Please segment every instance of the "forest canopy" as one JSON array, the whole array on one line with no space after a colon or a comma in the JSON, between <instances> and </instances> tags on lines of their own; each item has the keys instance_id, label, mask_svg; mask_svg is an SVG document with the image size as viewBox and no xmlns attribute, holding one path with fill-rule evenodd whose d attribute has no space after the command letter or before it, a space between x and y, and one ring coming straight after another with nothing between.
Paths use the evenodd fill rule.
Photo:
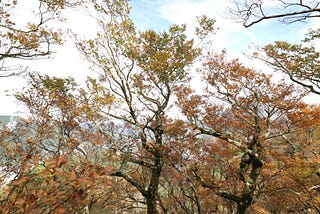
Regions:
<instances>
[{"instance_id":1,"label":"forest canopy","mask_svg":"<svg viewBox=\"0 0 320 214\"><path fill-rule=\"evenodd\" d=\"M0 131L0 213L145 213L149 214L164 213L320 213L319 179L320 105L305 103L304 98L311 93L317 100L320 93L319 48L315 45L319 38L319 29L312 29L301 43L293 44L286 41L276 41L257 50L250 56L266 64L267 72L248 66L237 59L230 59L227 51L208 50L208 46L215 41L209 37L216 33L216 21L206 16L199 17L194 37L187 34L187 25L173 25L161 32L154 29L139 30L131 17L131 9L128 0L112 0L77 2L33 0L39 5L38 19L23 28L17 28L10 20L10 12L20 1L0 2L2 7L1 16L0 53L2 78L20 73L19 68L12 68L5 61L11 58L36 60L51 53L50 46L62 44L61 35L43 24L52 19L62 19L61 12L68 7L86 7L94 9L98 28L96 37L88 40L73 37L77 49L95 75L88 77L85 84L81 84L71 77L66 78L33 72L28 73L26 86L13 96L29 110L29 117L18 118L14 126L3 126ZM310 1L295 3L280 1L285 9L280 13L264 13L264 1L244 1L235 1L236 8L246 27L267 19L280 18L284 21L292 22L318 17L319 3ZM201 77L197 85L191 84L196 76ZM274 78L279 70L282 76ZM290 9L295 4L296 13Z\"/></svg>"}]
</instances>

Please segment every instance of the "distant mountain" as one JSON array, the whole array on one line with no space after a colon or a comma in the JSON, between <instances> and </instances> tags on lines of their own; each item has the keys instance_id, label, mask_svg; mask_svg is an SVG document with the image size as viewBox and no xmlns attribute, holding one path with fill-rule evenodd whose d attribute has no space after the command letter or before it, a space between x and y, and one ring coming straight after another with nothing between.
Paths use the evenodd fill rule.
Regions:
<instances>
[{"instance_id":1,"label":"distant mountain","mask_svg":"<svg viewBox=\"0 0 320 214\"><path fill-rule=\"evenodd\" d=\"M0 128L1 128L7 125L10 125L17 121L17 117L16 116L0 115Z\"/></svg>"}]
</instances>

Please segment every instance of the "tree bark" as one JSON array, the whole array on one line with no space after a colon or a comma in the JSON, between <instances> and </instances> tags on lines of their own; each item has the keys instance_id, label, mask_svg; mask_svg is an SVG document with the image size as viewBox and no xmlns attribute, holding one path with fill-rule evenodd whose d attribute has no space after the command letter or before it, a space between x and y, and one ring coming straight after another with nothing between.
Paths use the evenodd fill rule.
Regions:
<instances>
[{"instance_id":1,"label":"tree bark","mask_svg":"<svg viewBox=\"0 0 320 214\"><path fill-rule=\"evenodd\" d=\"M156 201L156 197L155 196L151 196L146 198L147 208L147 214L155 214L159 213L157 211Z\"/></svg>"},{"instance_id":2,"label":"tree bark","mask_svg":"<svg viewBox=\"0 0 320 214\"><path fill-rule=\"evenodd\" d=\"M245 214L248 208L252 205L255 191L256 189L257 183L260 173L261 169L263 166L263 164L261 160L253 154L248 154L248 160L247 158L243 158L240 165L242 166L240 169L244 171L245 174L248 169L249 165L251 165L251 171L248 175L243 177L244 179L244 186L240 197L238 202L237 203L238 207L237 208L237 214Z\"/></svg>"},{"instance_id":3,"label":"tree bark","mask_svg":"<svg viewBox=\"0 0 320 214\"><path fill-rule=\"evenodd\" d=\"M155 164L153 169L152 170L152 174L149 186L147 191L147 195L145 196L147 205L147 214L154 214L158 213L157 208L157 201L159 182L163 165L162 161L162 157L161 153L162 152L157 149L154 153L155 159Z\"/></svg>"}]
</instances>

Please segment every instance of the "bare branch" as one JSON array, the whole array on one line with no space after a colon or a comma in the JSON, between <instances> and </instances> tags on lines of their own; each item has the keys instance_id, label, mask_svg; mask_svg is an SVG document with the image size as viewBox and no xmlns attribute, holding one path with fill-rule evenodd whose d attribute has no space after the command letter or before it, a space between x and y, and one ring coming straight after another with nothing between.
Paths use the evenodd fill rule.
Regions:
<instances>
[{"instance_id":1,"label":"bare branch","mask_svg":"<svg viewBox=\"0 0 320 214\"><path fill-rule=\"evenodd\" d=\"M320 18L320 11L319 2L315 0L306 2L304 1L294 2L290 1L278 0L271 3L266 2L259 0L251 1L245 0L239 1L233 1L234 7L229 10L232 16L242 21L245 27L250 27L265 20L276 19L281 22L290 24L291 23L305 21L311 18Z\"/></svg>"}]
</instances>

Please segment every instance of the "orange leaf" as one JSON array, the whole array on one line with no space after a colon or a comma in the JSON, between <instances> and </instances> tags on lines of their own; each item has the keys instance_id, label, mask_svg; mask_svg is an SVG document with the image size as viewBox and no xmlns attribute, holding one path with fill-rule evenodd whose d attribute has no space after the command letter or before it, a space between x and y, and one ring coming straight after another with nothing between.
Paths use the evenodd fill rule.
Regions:
<instances>
[{"instance_id":1,"label":"orange leaf","mask_svg":"<svg viewBox=\"0 0 320 214\"><path fill-rule=\"evenodd\" d=\"M63 208L58 208L60 209L56 210L55 214L65 214L66 212L67 211Z\"/></svg>"}]
</instances>

